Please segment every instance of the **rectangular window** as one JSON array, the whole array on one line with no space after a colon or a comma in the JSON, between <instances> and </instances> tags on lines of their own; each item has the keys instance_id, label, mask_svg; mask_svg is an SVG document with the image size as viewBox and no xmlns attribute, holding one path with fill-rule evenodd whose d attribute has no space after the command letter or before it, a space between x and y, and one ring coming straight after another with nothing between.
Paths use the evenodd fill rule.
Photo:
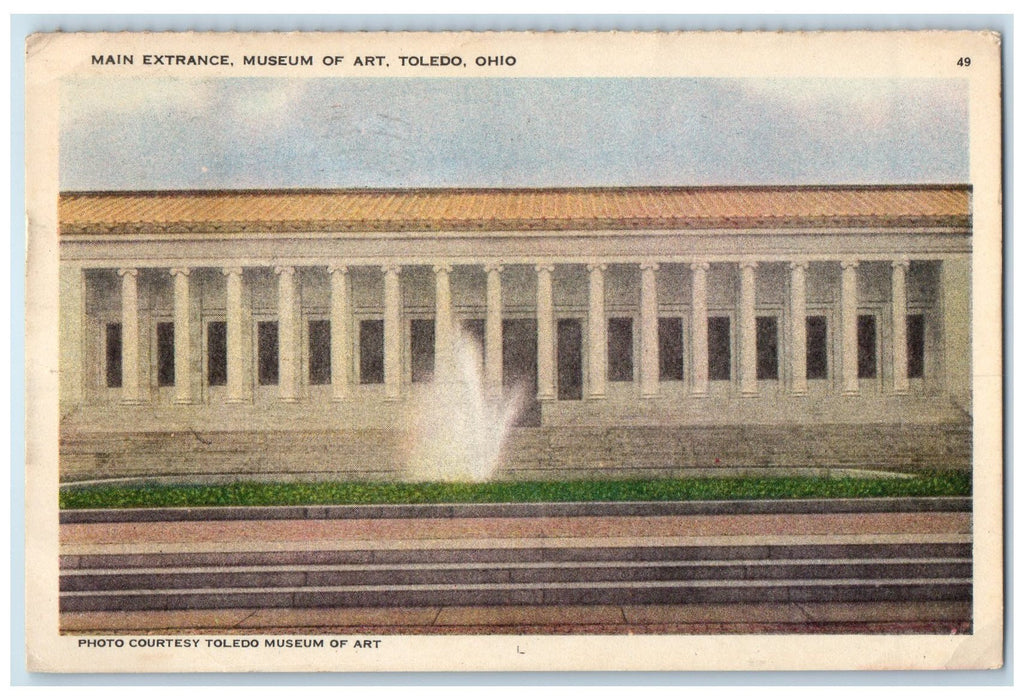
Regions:
<instances>
[{"instance_id":1,"label":"rectangular window","mask_svg":"<svg viewBox=\"0 0 1024 700\"><path fill-rule=\"evenodd\" d=\"M279 381L278 328L278 323L274 321L258 322L257 329L258 380L260 385L277 385Z\"/></svg>"},{"instance_id":2,"label":"rectangular window","mask_svg":"<svg viewBox=\"0 0 1024 700\"><path fill-rule=\"evenodd\" d=\"M874 315L859 315L857 321L858 370L858 378L865 379L871 379L877 377L876 324Z\"/></svg>"},{"instance_id":3,"label":"rectangular window","mask_svg":"<svg viewBox=\"0 0 1024 700\"><path fill-rule=\"evenodd\" d=\"M310 320L309 325L309 385L322 385L331 383L331 337L330 320Z\"/></svg>"},{"instance_id":4,"label":"rectangular window","mask_svg":"<svg viewBox=\"0 0 1024 700\"><path fill-rule=\"evenodd\" d=\"M522 393L526 406L524 410L534 417L539 425L539 405L536 400L537 388L537 324L535 319L502 319L502 348L503 386Z\"/></svg>"},{"instance_id":5,"label":"rectangular window","mask_svg":"<svg viewBox=\"0 0 1024 700\"><path fill-rule=\"evenodd\" d=\"M558 380L557 395L559 400L581 400L583 383L582 340L582 325L578 319L559 319L557 323L557 374Z\"/></svg>"},{"instance_id":6,"label":"rectangular window","mask_svg":"<svg viewBox=\"0 0 1024 700\"><path fill-rule=\"evenodd\" d=\"M731 376L731 348L730 317L708 317L708 371L710 380L729 380Z\"/></svg>"},{"instance_id":7,"label":"rectangular window","mask_svg":"<svg viewBox=\"0 0 1024 700\"><path fill-rule=\"evenodd\" d=\"M921 314L907 315L907 378L920 378L924 376L925 342L925 317Z\"/></svg>"},{"instance_id":8,"label":"rectangular window","mask_svg":"<svg viewBox=\"0 0 1024 700\"><path fill-rule=\"evenodd\" d=\"M415 383L430 382L433 376L435 367L435 323L433 319L412 319L410 329L411 369L411 381Z\"/></svg>"},{"instance_id":9,"label":"rectangular window","mask_svg":"<svg viewBox=\"0 0 1024 700\"><path fill-rule=\"evenodd\" d=\"M227 343L226 322L222 321L209 322L207 328L207 378L209 386L222 386L227 384Z\"/></svg>"},{"instance_id":10,"label":"rectangular window","mask_svg":"<svg viewBox=\"0 0 1024 700\"><path fill-rule=\"evenodd\" d=\"M826 379L828 374L827 323L826 316L807 316L806 321L806 373L807 379Z\"/></svg>"},{"instance_id":11,"label":"rectangular window","mask_svg":"<svg viewBox=\"0 0 1024 700\"><path fill-rule=\"evenodd\" d=\"M633 361L633 320L629 318L610 318L608 322L608 365L607 369L609 381L624 382L633 381L634 370Z\"/></svg>"},{"instance_id":12,"label":"rectangular window","mask_svg":"<svg viewBox=\"0 0 1024 700\"><path fill-rule=\"evenodd\" d=\"M659 366L659 377L661 381L682 381L684 377L684 363L682 325L682 319L678 317L658 318Z\"/></svg>"},{"instance_id":13,"label":"rectangular window","mask_svg":"<svg viewBox=\"0 0 1024 700\"><path fill-rule=\"evenodd\" d=\"M360 384L380 384L384 382L384 320L362 320L360 324Z\"/></svg>"},{"instance_id":14,"label":"rectangular window","mask_svg":"<svg viewBox=\"0 0 1024 700\"><path fill-rule=\"evenodd\" d=\"M475 345L475 349L479 354L482 359L485 354L486 343L485 332L485 319L464 319L461 324L461 330L463 335L472 341Z\"/></svg>"},{"instance_id":15,"label":"rectangular window","mask_svg":"<svg viewBox=\"0 0 1024 700\"><path fill-rule=\"evenodd\" d=\"M122 329L120 323L107 323L105 330L105 379L107 388L117 388L122 386Z\"/></svg>"},{"instance_id":16,"label":"rectangular window","mask_svg":"<svg viewBox=\"0 0 1024 700\"><path fill-rule=\"evenodd\" d=\"M756 376L758 380L777 380L779 376L778 347L778 331L777 318L773 316L762 316L756 318Z\"/></svg>"},{"instance_id":17,"label":"rectangular window","mask_svg":"<svg viewBox=\"0 0 1024 700\"><path fill-rule=\"evenodd\" d=\"M173 386L175 382L175 360L174 349L175 339L173 322L161 322L156 325L157 337L157 376L158 386Z\"/></svg>"}]
</instances>

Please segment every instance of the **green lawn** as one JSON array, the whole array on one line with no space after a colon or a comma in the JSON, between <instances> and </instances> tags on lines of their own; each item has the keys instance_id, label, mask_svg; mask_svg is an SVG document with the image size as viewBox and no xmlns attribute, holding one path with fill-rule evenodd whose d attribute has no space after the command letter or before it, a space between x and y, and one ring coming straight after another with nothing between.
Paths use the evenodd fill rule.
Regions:
<instances>
[{"instance_id":1,"label":"green lawn","mask_svg":"<svg viewBox=\"0 0 1024 700\"><path fill-rule=\"evenodd\" d=\"M457 483L369 483L347 482L306 483L263 483L249 482L224 485L197 485L85 486L63 488L60 494L60 508L65 509L99 508L304 505L542 502L726 500L805 498L842 498L932 496L966 496L971 494L970 474L961 472L918 472L913 478L801 477L729 477L645 480Z\"/></svg>"}]
</instances>

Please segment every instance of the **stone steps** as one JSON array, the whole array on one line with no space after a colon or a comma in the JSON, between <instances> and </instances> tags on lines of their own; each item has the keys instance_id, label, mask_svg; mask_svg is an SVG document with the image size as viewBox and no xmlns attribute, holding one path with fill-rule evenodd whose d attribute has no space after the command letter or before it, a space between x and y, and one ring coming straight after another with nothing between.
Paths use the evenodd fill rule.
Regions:
<instances>
[{"instance_id":1,"label":"stone steps","mask_svg":"<svg viewBox=\"0 0 1024 700\"><path fill-rule=\"evenodd\" d=\"M571 425L513 429L503 449L498 477L510 479L664 477L695 469L778 469L815 468L916 469L969 469L971 462L971 435L969 423L863 424L700 426L645 425L596 427ZM315 431L257 431L68 433L61 440L61 477L65 481L129 477L183 477L215 475L254 479L310 479L385 480L406 478L410 457L402 446L406 436L400 431L355 429Z\"/></svg>"},{"instance_id":2,"label":"stone steps","mask_svg":"<svg viewBox=\"0 0 1024 700\"><path fill-rule=\"evenodd\" d=\"M952 541L931 543L601 547L589 546L332 550L68 555L61 557L60 608L62 612L244 608L293 608L458 606L907 601L969 601L971 597L971 543Z\"/></svg>"},{"instance_id":3,"label":"stone steps","mask_svg":"<svg viewBox=\"0 0 1024 700\"><path fill-rule=\"evenodd\" d=\"M313 505L309 506L219 507L173 507L117 509L69 509L60 511L60 523L65 524L255 520L336 519L499 518L721 515L782 514L895 513L940 513L971 512L971 497L937 497L721 500L667 501L608 501L562 502Z\"/></svg>"},{"instance_id":4,"label":"stone steps","mask_svg":"<svg viewBox=\"0 0 1024 700\"><path fill-rule=\"evenodd\" d=\"M375 581L387 581L388 586L447 584L560 583L662 581L681 581L765 579L877 578L890 579L933 578L968 578L971 572L970 559L907 560L894 561L874 560L790 560L767 563L748 561L724 562L717 561L685 562L583 564L578 562L555 564L488 564L445 566L428 565L380 566L211 567L190 569L141 569L128 574L115 570L94 570L83 573L69 573L61 578L61 590L71 592L123 590L230 588L373 586Z\"/></svg>"}]
</instances>

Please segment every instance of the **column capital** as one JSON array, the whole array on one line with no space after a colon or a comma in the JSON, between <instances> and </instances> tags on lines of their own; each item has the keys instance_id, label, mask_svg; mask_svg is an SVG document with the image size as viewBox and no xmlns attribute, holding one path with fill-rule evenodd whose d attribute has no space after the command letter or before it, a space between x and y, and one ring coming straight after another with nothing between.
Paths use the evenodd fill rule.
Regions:
<instances>
[{"instance_id":1,"label":"column capital","mask_svg":"<svg viewBox=\"0 0 1024 700\"><path fill-rule=\"evenodd\" d=\"M402 267L396 264L388 264L380 266L382 270L385 274L392 273L396 275L401 273Z\"/></svg>"},{"instance_id":2,"label":"column capital","mask_svg":"<svg viewBox=\"0 0 1024 700\"><path fill-rule=\"evenodd\" d=\"M593 272L597 271L602 272L607 269L607 263L590 263L586 265L589 272Z\"/></svg>"},{"instance_id":3,"label":"column capital","mask_svg":"<svg viewBox=\"0 0 1024 700\"><path fill-rule=\"evenodd\" d=\"M502 263L498 262L488 262L483 267L485 272L488 273L495 272L500 273L503 271L503 267Z\"/></svg>"},{"instance_id":4,"label":"column capital","mask_svg":"<svg viewBox=\"0 0 1024 700\"><path fill-rule=\"evenodd\" d=\"M798 269L805 271L809 268L809 260L794 260L789 263L789 269L794 271Z\"/></svg>"},{"instance_id":5,"label":"column capital","mask_svg":"<svg viewBox=\"0 0 1024 700\"><path fill-rule=\"evenodd\" d=\"M241 276L243 273L243 268L240 266L234 266L232 267L226 267L221 269L222 273L226 276Z\"/></svg>"},{"instance_id":6,"label":"column capital","mask_svg":"<svg viewBox=\"0 0 1024 700\"><path fill-rule=\"evenodd\" d=\"M274 266L274 273L278 275L286 275L290 276L295 274L295 267L291 266Z\"/></svg>"},{"instance_id":7,"label":"column capital","mask_svg":"<svg viewBox=\"0 0 1024 700\"><path fill-rule=\"evenodd\" d=\"M846 269L856 269L859 265L859 261L855 259L845 259L840 261L841 268L845 270Z\"/></svg>"},{"instance_id":8,"label":"column capital","mask_svg":"<svg viewBox=\"0 0 1024 700\"><path fill-rule=\"evenodd\" d=\"M749 269L756 269L760 263L756 260L752 260L748 259L746 260L741 260L739 263L739 267L742 269L746 268Z\"/></svg>"},{"instance_id":9,"label":"column capital","mask_svg":"<svg viewBox=\"0 0 1024 700\"><path fill-rule=\"evenodd\" d=\"M905 271L909 269L910 262L909 258L905 257L901 257L896 259L891 262L892 269L901 268Z\"/></svg>"},{"instance_id":10,"label":"column capital","mask_svg":"<svg viewBox=\"0 0 1024 700\"><path fill-rule=\"evenodd\" d=\"M138 275L138 268L119 268L116 273L121 277L130 276L134 278Z\"/></svg>"},{"instance_id":11,"label":"column capital","mask_svg":"<svg viewBox=\"0 0 1024 700\"><path fill-rule=\"evenodd\" d=\"M328 263L327 268L329 274L339 273L343 275L348 273L349 269L348 266L340 263Z\"/></svg>"},{"instance_id":12,"label":"column capital","mask_svg":"<svg viewBox=\"0 0 1024 700\"><path fill-rule=\"evenodd\" d=\"M452 271L452 264L435 264L432 268L435 275L443 273L446 274L450 274Z\"/></svg>"},{"instance_id":13,"label":"column capital","mask_svg":"<svg viewBox=\"0 0 1024 700\"><path fill-rule=\"evenodd\" d=\"M554 264L537 264L534 269L539 273L544 272L553 273L554 269Z\"/></svg>"},{"instance_id":14,"label":"column capital","mask_svg":"<svg viewBox=\"0 0 1024 700\"><path fill-rule=\"evenodd\" d=\"M187 277L190 275L191 269L187 267L173 267L169 269L169 273L171 277L182 276Z\"/></svg>"},{"instance_id":15,"label":"column capital","mask_svg":"<svg viewBox=\"0 0 1024 700\"><path fill-rule=\"evenodd\" d=\"M639 264L640 270L648 270L657 271L660 266L658 262L652 261L644 261Z\"/></svg>"},{"instance_id":16,"label":"column capital","mask_svg":"<svg viewBox=\"0 0 1024 700\"><path fill-rule=\"evenodd\" d=\"M709 262L703 261L696 261L689 265L691 271L708 271L710 266Z\"/></svg>"}]
</instances>

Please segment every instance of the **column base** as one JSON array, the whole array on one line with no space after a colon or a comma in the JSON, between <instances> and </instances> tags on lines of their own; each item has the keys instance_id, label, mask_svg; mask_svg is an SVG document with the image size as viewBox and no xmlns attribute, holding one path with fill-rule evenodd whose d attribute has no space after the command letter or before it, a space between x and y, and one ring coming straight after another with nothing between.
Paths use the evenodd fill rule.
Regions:
<instances>
[{"instance_id":1,"label":"column base","mask_svg":"<svg viewBox=\"0 0 1024 700\"><path fill-rule=\"evenodd\" d=\"M653 399L659 397L659 392L656 391L652 392L645 392L641 391L641 399Z\"/></svg>"},{"instance_id":2,"label":"column base","mask_svg":"<svg viewBox=\"0 0 1024 700\"><path fill-rule=\"evenodd\" d=\"M859 389L844 389L841 394L842 396L847 397L852 397L861 395Z\"/></svg>"},{"instance_id":3,"label":"column base","mask_svg":"<svg viewBox=\"0 0 1024 700\"><path fill-rule=\"evenodd\" d=\"M756 398L759 396L759 392L756 390L751 391L751 390L740 391L740 396L743 398Z\"/></svg>"},{"instance_id":4,"label":"column base","mask_svg":"<svg viewBox=\"0 0 1024 700\"><path fill-rule=\"evenodd\" d=\"M586 400L606 400L606 394L601 394L590 394L586 396Z\"/></svg>"},{"instance_id":5,"label":"column base","mask_svg":"<svg viewBox=\"0 0 1024 700\"><path fill-rule=\"evenodd\" d=\"M228 398L225 402L226 404L230 404L234 405L250 403L247 399L241 398Z\"/></svg>"},{"instance_id":6,"label":"column base","mask_svg":"<svg viewBox=\"0 0 1024 700\"><path fill-rule=\"evenodd\" d=\"M347 395L336 395L331 397L331 403L343 403L349 400L350 397Z\"/></svg>"},{"instance_id":7,"label":"column base","mask_svg":"<svg viewBox=\"0 0 1024 700\"><path fill-rule=\"evenodd\" d=\"M299 403L299 399L296 397L282 397L278 399L280 403L291 404L295 404Z\"/></svg>"},{"instance_id":8,"label":"column base","mask_svg":"<svg viewBox=\"0 0 1024 700\"><path fill-rule=\"evenodd\" d=\"M172 402L176 405L191 405L194 401L190 398L177 398Z\"/></svg>"},{"instance_id":9,"label":"column base","mask_svg":"<svg viewBox=\"0 0 1024 700\"><path fill-rule=\"evenodd\" d=\"M690 394L691 397L696 398L707 398L709 393L707 390L693 390Z\"/></svg>"},{"instance_id":10,"label":"column base","mask_svg":"<svg viewBox=\"0 0 1024 700\"><path fill-rule=\"evenodd\" d=\"M141 405L146 402L141 399L136 399L122 399L119 401L120 405L133 406L137 405Z\"/></svg>"},{"instance_id":11,"label":"column base","mask_svg":"<svg viewBox=\"0 0 1024 700\"><path fill-rule=\"evenodd\" d=\"M806 389L794 389L789 392L790 396L797 397L802 397L807 396L808 392Z\"/></svg>"},{"instance_id":12,"label":"column base","mask_svg":"<svg viewBox=\"0 0 1024 700\"><path fill-rule=\"evenodd\" d=\"M910 394L909 388L898 388L893 391L893 395L900 396L906 396Z\"/></svg>"}]
</instances>

